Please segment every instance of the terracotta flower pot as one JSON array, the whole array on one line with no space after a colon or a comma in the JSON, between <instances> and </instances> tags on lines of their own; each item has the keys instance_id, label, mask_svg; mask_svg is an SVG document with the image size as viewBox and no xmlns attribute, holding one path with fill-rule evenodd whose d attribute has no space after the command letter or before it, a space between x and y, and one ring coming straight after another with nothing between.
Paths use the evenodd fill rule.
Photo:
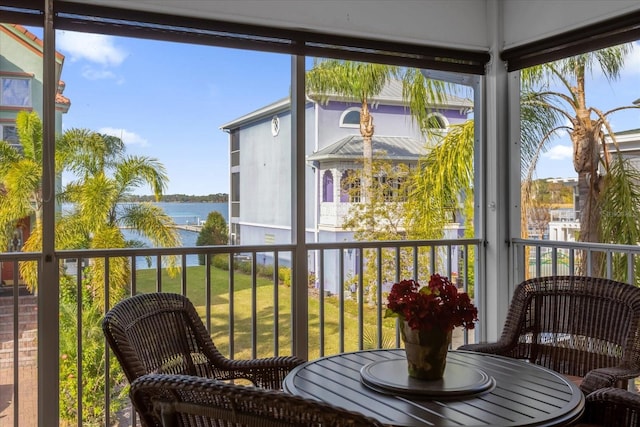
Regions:
<instances>
[{"instance_id":1,"label":"terracotta flower pot","mask_svg":"<svg viewBox=\"0 0 640 427\"><path fill-rule=\"evenodd\" d=\"M424 380L437 380L442 378L445 370L447 354L452 337L452 331L444 331L434 328L430 330L413 330L405 320L401 324L401 335L404 342L408 368L408 373L411 377Z\"/></svg>"}]
</instances>

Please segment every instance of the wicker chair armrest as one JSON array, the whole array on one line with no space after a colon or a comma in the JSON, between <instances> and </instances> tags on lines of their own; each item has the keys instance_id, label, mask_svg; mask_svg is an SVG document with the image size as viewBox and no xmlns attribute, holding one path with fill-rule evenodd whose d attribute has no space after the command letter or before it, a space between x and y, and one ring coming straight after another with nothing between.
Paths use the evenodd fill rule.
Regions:
<instances>
[{"instance_id":1,"label":"wicker chair armrest","mask_svg":"<svg viewBox=\"0 0 640 427\"><path fill-rule=\"evenodd\" d=\"M613 387L607 387L595 391L586 396L586 409L582 421L596 424L608 427L615 427L622 426L631 427L640 425L640 394L625 390Z\"/></svg>"},{"instance_id":2,"label":"wicker chair armrest","mask_svg":"<svg viewBox=\"0 0 640 427\"><path fill-rule=\"evenodd\" d=\"M281 356L279 357L274 357L254 359L238 360L226 359L222 365L214 367L217 372L216 378L223 380L238 379L246 379L252 382L256 386L261 388L277 390L282 389L282 383L287 374L294 368L305 361L294 356Z\"/></svg>"},{"instance_id":3,"label":"wicker chair armrest","mask_svg":"<svg viewBox=\"0 0 640 427\"><path fill-rule=\"evenodd\" d=\"M611 387L615 387L618 380L615 376L610 374L602 369L598 369L588 372L587 374L583 379L580 385L580 388L585 395L587 395L599 389Z\"/></svg>"},{"instance_id":4,"label":"wicker chair armrest","mask_svg":"<svg viewBox=\"0 0 640 427\"><path fill-rule=\"evenodd\" d=\"M609 384L604 384L595 388L613 387L622 388L626 388L629 380L633 379L640 376L640 371L638 368L621 365L612 367L595 369L587 373L585 380L591 376L591 382L596 375L598 379L596 383L604 381ZM591 384L587 383L584 388L580 387L587 393L595 390Z\"/></svg>"}]
</instances>

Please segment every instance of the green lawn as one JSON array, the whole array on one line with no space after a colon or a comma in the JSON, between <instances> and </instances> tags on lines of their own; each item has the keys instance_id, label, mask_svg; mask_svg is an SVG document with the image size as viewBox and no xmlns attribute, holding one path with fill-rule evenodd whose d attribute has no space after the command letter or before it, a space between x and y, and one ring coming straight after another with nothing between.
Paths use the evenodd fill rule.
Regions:
<instances>
[{"instance_id":1,"label":"green lawn","mask_svg":"<svg viewBox=\"0 0 640 427\"><path fill-rule=\"evenodd\" d=\"M277 290L279 303L277 323L278 330L279 355L291 355L290 321L291 305L291 288L280 284L275 290L271 280L258 277L255 292L255 310L257 346L256 357L265 357L274 355L274 326L275 322L274 309L275 294ZM252 301L251 276L240 273L234 273L233 301L234 321L233 332L234 358L239 359L252 357ZM230 305L229 272L212 267L210 284L212 337L216 345L223 354L229 355L230 335L229 317ZM334 354L340 352L339 317L339 303L337 297L326 297L324 307L324 354ZM204 266L195 266L186 268L186 294L196 307L205 322L206 306L205 277L206 271ZM358 307L354 300L346 300L344 306L344 351L354 351L358 349ZM309 359L320 356L319 323L319 298L310 293L309 302ZM364 310L364 347L369 348L376 345L377 316L376 309L365 303ZM139 292L152 292L156 290L156 270L137 270L136 287ZM161 291L182 293L181 276L171 278L163 270ZM395 347L395 319L383 319L383 325L386 347Z\"/></svg>"}]
</instances>

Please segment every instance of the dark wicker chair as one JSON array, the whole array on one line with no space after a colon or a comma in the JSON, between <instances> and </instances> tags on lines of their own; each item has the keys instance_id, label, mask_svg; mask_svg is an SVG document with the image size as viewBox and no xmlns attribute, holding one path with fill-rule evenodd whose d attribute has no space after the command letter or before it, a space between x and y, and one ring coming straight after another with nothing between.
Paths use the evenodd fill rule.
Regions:
<instances>
[{"instance_id":1,"label":"dark wicker chair","mask_svg":"<svg viewBox=\"0 0 640 427\"><path fill-rule=\"evenodd\" d=\"M318 427L375 427L383 425L361 414L355 413L320 402L295 396L282 392L229 384L207 378L179 375L150 374L139 378L132 383L130 394L134 406L148 427L223 427L259 426L272 427L301 426Z\"/></svg>"},{"instance_id":2,"label":"dark wicker chair","mask_svg":"<svg viewBox=\"0 0 640 427\"><path fill-rule=\"evenodd\" d=\"M630 427L640 427L640 395L639 393L614 387L618 378L594 370L585 377L584 382L589 383L589 388L595 390L586 395L585 411L580 422L577 426L584 427L600 426L605 427L617 427L621 426Z\"/></svg>"},{"instance_id":3,"label":"dark wicker chair","mask_svg":"<svg viewBox=\"0 0 640 427\"><path fill-rule=\"evenodd\" d=\"M150 293L137 295L119 302L106 314L102 323L103 330L110 347L115 354L130 383L137 378L150 373L183 374L226 380L246 379L258 387L270 389L281 389L283 379L290 370L304 361L293 356L264 358L248 360L232 360L225 357L218 351L192 303L183 295L167 293Z\"/></svg>"},{"instance_id":4,"label":"dark wicker chair","mask_svg":"<svg viewBox=\"0 0 640 427\"><path fill-rule=\"evenodd\" d=\"M527 360L571 377L582 389L587 394L594 390L593 385L581 381L588 373L608 375L615 379L615 386L625 388L628 380L640 376L640 288L628 284L606 279L580 276L554 276L530 279L519 284L515 290L501 337L497 343L462 345L459 349L500 355Z\"/></svg>"},{"instance_id":5,"label":"dark wicker chair","mask_svg":"<svg viewBox=\"0 0 640 427\"><path fill-rule=\"evenodd\" d=\"M606 427L617 427L621 426L630 427L640 427L640 394L631 391L613 387L609 387L597 390L586 397L586 408L584 417L584 421L591 425L596 425Z\"/></svg>"}]
</instances>

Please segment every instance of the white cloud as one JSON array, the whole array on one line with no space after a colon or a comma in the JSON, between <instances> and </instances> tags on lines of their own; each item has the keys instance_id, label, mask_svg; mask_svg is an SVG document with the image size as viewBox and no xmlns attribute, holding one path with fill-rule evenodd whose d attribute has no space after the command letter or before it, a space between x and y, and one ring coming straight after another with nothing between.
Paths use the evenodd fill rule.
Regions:
<instances>
[{"instance_id":1,"label":"white cloud","mask_svg":"<svg viewBox=\"0 0 640 427\"><path fill-rule=\"evenodd\" d=\"M105 127L98 130L98 132L108 135L114 136L122 139L123 142L127 145L138 145L142 147L145 147L149 145L148 141L137 134L133 132L127 131L126 129L122 129L107 127Z\"/></svg>"},{"instance_id":2,"label":"white cloud","mask_svg":"<svg viewBox=\"0 0 640 427\"><path fill-rule=\"evenodd\" d=\"M57 35L57 48L70 57L71 61L85 60L108 67L118 66L123 62L127 55L126 51L120 47L115 45L115 37L98 34L81 33L66 31L60 31Z\"/></svg>"},{"instance_id":3,"label":"white cloud","mask_svg":"<svg viewBox=\"0 0 640 427\"><path fill-rule=\"evenodd\" d=\"M555 145L546 152L542 153L542 157L551 160L562 160L571 159L573 155L573 147L564 145Z\"/></svg>"},{"instance_id":4,"label":"white cloud","mask_svg":"<svg viewBox=\"0 0 640 427\"><path fill-rule=\"evenodd\" d=\"M82 69L82 76L89 80L113 79L117 76L111 71L104 69L100 70L90 66L87 66Z\"/></svg>"}]
</instances>

